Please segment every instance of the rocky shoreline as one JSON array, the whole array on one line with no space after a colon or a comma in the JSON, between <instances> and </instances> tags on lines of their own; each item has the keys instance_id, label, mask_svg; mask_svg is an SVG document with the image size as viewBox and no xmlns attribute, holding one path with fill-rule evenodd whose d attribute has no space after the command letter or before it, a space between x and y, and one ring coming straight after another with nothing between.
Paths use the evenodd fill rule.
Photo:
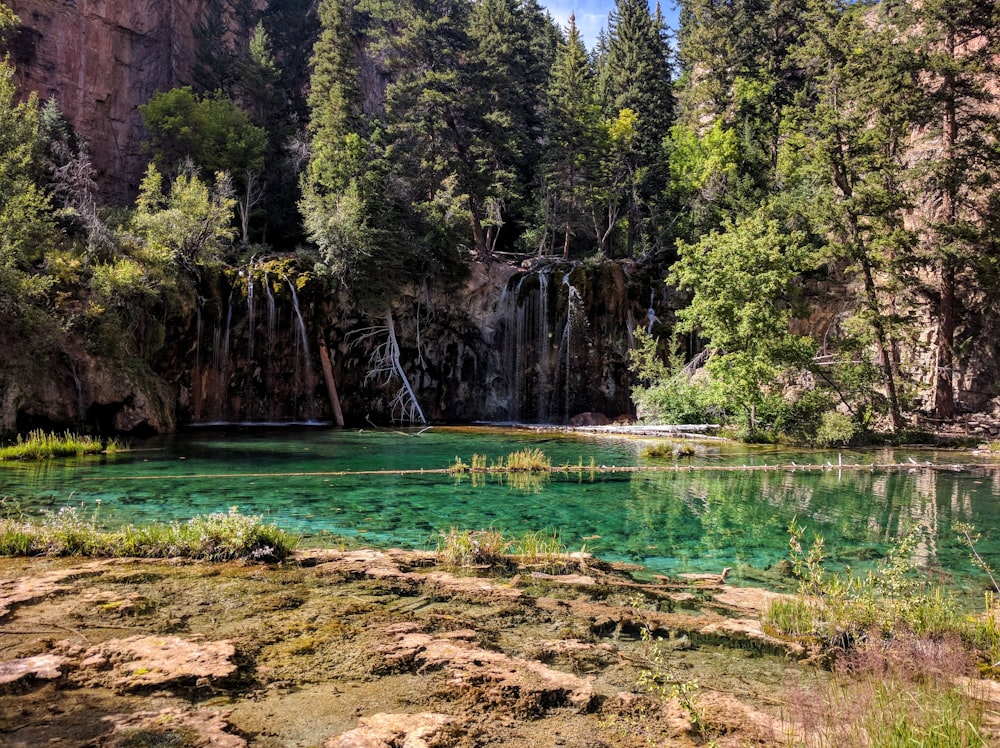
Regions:
<instances>
[{"instance_id":1,"label":"rocky shoreline","mask_svg":"<svg viewBox=\"0 0 1000 748\"><path fill-rule=\"evenodd\" d=\"M711 576L640 584L623 570L583 555L504 569L457 570L438 566L435 554L404 551L299 551L290 563L269 566L138 560L0 559L0 744L7 746L328 746L633 746L655 740L679 746L700 744L704 727L678 700L658 697L642 685L643 673L665 667L679 683L698 683L697 708L711 714L716 745L767 745L787 731L774 693L814 669L801 665L802 647L763 632L759 615L774 593L732 587ZM649 640L660 640L670 664L650 662ZM757 675L739 675L747 663Z\"/></svg>"},{"instance_id":2,"label":"rocky shoreline","mask_svg":"<svg viewBox=\"0 0 1000 748\"><path fill-rule=\"evenodd\" d=\"M624 566L604 563L585 554L511 561L505 568L459 569L441 566L435 553L392 550L299 550L288 563L267 565L170 560L0 559L0 745L29 748L40 745L128 748L139 746L406 748L433 746L578 746L596 748L649 745L782 746L806 727L794 704L811 700L832 676L801 643L773 635L761 625L762 614L780 594L725 584L725 574L640 582Z\"/></svg>"}]
</instances>

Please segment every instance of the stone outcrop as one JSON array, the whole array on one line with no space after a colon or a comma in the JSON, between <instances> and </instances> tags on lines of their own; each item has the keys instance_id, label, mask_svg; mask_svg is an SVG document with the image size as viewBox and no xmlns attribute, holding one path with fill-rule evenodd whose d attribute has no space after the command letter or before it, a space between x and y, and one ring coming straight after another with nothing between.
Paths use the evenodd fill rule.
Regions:
<instances>
[{"instance_id":1,"label":"stone outcrop","mask_svg":"<svg viewBox=\"0 0 1000 748\"><path fill-rule=\"evenodd\" d=\"M0 371L0 434L43 428L58 430L87 428L105 434L125 434L146 435L173 431L176 425L174 394L166 383L152 371L138 363L127 370L115 362L97 358L73 345L73 350L44 358L40 361L24 360L7 371Z\"/></svg>"},{"instance_id":2,"label":"stone outcrop","mask_svg":"<svg viewBox=\"0 0 1000 748\"><path fill-rule=\"evenodd\" d=\"M167 90L188 81L195 56L195 41L191 27L207 3L201 0L7 0L22 22L10 46L21 91L36 91L43 100L54 98L67 119L89 143L103 202L122 202L134 196L147 159L140 146L143 133L139 109L155 92Z\"/></svg>"},{"instance_id":3,"label":"stone outcrop","mask_svg":"<svg viewBox=\"0 0 1000 748\"><path fill-rule=\"evenodd\" d=\"M67 656L81 656L75 678L79 683L99 684L118 689L140 689L180 682L207 683L228 677L237 670L232 660L236 650L231 642L223 641L201 643L189 641L175 636L135 636L130 638L109 640L82 651L73 645L66 648Z\"/></svg>"}]
</instances>

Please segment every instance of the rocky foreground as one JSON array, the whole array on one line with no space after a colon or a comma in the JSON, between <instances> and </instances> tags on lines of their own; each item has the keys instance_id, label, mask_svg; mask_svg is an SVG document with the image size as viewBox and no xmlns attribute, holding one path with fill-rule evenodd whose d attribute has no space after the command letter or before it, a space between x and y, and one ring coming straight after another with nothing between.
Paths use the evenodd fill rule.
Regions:
<instances>
[{"instance_id":1,"label":"rocky foreground","mask_svg":"<svg viewBox=\"0 0 1000 748\"><path fill-rule=\"evenodd\" d=\"M418 748L422 746L589 746L785 745L798 727L788 703L803 703L827 674L803 660L809 653L762 630L759 615L773 594L736 588L711 577L645 584L608 565L580 556L504 570L457 570L438 567L435 554L394 551L317 551L298 554L292 563L276 566L135 560L9 559L0 561L0 746L147 746L324 746L328 748Z\"/></svg>"}]
</instances>

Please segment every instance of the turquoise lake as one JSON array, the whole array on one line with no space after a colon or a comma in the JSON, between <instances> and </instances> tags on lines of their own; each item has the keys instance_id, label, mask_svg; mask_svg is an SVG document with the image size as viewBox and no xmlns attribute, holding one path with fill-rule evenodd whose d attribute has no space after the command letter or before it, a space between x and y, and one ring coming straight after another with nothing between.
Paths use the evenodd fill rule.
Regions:
<instances>
[{"instance_id":1,"label":"turquoise lake","mask_svg":"<svg viewBox=\"0 0 1000 748\"><path fill-rule=\"evenodd\" d=\"M873 563L895 540L915 527L922 534L915 561L930 575L952 577L961 585L980 588L982 583L952 528L953 522L971 522L984 535L977 548L989 562L1000 566L1000 463L965 452L897 451L790 452L721 442L699 443L694 457L645 459L639 453L657 439L573 435L494 428L436 428L419 431L212 427L131 444L134 451L98 459L0 465L0 496L7 511L35 515L69 506L107 526L175 520L237 507L244 513L258 514L301 536L300 546L337 545L345 537L367 545L433 549L442 530L496 528L514 536L540 530L557 534L568 550L585 549L603 558L640 564L653 573L716 572L730 565L738 582L788 556L788 526L792 519L824 537L833 564L862 568ZM527 446L542 449L554 465L679 466L683 470L664 472L557 474L527 483L494 476L332 474L357 471L440 469L480 453L492 460ZM718 470L724 466L793 465L825 465L824 470ZM852 466L901 463L907 467L856 469Z\"/></svg>"}]
</instances>

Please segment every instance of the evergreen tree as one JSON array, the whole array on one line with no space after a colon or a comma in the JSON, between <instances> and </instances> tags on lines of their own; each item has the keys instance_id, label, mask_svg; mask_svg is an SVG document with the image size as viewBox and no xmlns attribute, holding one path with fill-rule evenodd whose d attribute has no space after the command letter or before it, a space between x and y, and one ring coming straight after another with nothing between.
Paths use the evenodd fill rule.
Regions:
<instances>
[{"instance_id":1,"label":"evergreen tree","mask_svg":"<svg viewBox=\"0 0 1000 748\"><path fill-rule=\"evenodd\" d=\"M318 246L321 260L330 270L350 283L367 272L363 260L379 253L380 249L373 225L379 183L371 178L368 168L369 145L362 112L358 62L354 53L351 11L342 0L324 0L318 9L322 29L313 54L310 99L312 144L310 160L303 178L301 210L304 218L307 235Z\"/></svg>"},{"instance_id":2,"label":"evergreen tree","mask_svg":"<svg viewBox=\"0 0 1000 748\"><path fill-rule=\"evenodd\" d=\"M545 125L546 158L545 165L546 237L552 229L554 243L558 227L562 227L562 255L568 258L573 235L586 232L593 243L596 238L585 222L588 213L594 209L595 191L600 176L597 170L600 155L605 145L605 131L596 94L596 80L573 15L571 16L567 39L559 45L549 81Z\"/></svg>"},{"instance_id":3,"label":"evergreen tree","mask_svg":"<svg viewBox=\"0 0 1000 748\"><path fill-rule=\"evenodd\" d=\"M651 15L646 0L616 0L616 6L610 17L606 52L601 56L600 91L606 116L613 121L627 110L635 113L634 133L622 163L622 182L616 187L624 194L625 212L628 221L627 252L631 256L638 244L643 249L657 248L659 241L656 203L666 186L668 173L662 146L673 120L674 108L668 49L660 17Z\"/></svg>"},{"instance_id":4,"label":"evergreen tree","mask_svg":"<svg viewBox=\"0 0 1000 748\"><path fill-rule=\"evenodd\" d=\"M473 115L481 120L472 138L471 149L476 190L482 193L483 227L487 249L491 253L497 248L504 226L509 246L521 229L536 189L536 170L541 154L542 119L541 112L547 73L544 59L552 55L545 47L545 36L538 37L544 22L537 7L526 7L515 0L479 0L473 6L469 24L471 73L482 110Z\"/></svg>"},{"instance_id":5,"label":"evergreen tree","mask_svg":"<svg viewBox=\"0 0 1000 748\"><path fill-rule=\"evenodd\" d=\"M199 93L209 94L219 91L231 91L240 71L240 51L235 47L233 40L240 30L253 27L255 13L252 0L208 0L200 18L193 25L193 33L197 43L195 50L195 61L192 72L194 87Z\"/></svg>"},{"instance_id":6,"label":"evergreen tree","mask_svg":"<svg viewBox=\"0 0 1000 748\"><path fill-rule=\"evenodd\" d=\"M931 156L921 163L925 176L922 184L935 209L922 228L921 253L937 274L937 328L934 408L937 418L952 419L956 411L954 389L956 354L956 334L960 320L959 275L980 263L983 248L992 238L988 229L995 219L999 189L996 178L1000 165L1000 104L997 87L1000 22L1000 6L992 0L926 0L917 7L917 22L913 28L921 44L923 73L920 77L923 92L924 136L938 146L923 151Z\"/></svg>"},{"instance_id":7,"label":"evergreen tree","mask_svg":"<svg viewBox=\"0 0 1000 748\"><path fill-rule=\"evenodd\" d=\"M692 132L703 134L704 124L720 122L724 129L733 133L739 142L740 159L735 170L713 195L714 206L700 206L701 222L693 222L693 231L706 230L717 225L724 215L751 212L776 189L775 170L780 139L779 128L783 111L803 82L794 54L806 15L806 0L732 0L720 3L713 0L683 0L680 17L681 26L678 37L680 66L682 73L677 118Z\"/></svg>"},{"instance_id":8,"label":"evergreen tree","mask_svg":"<svg viewBox=\"0 0 1000 748\"><path fill-rule=\"evenodd\" d=\"M897 313L897 296L900 292L900 270L914 239L903 224L904 212L912 206L912 198L904 187L908 173L905 152L914 120L919 110L913 41L905 35L905 26L884 8L880 11L823 0L811 1L808 28L796 56L809 84L796 95L795 105L787 108L779 172L785 189L826 242L833 260L847 263L847 269L856 274L860 291L858 321L871 332L893 427L903 427L899 394L899 354L894 327L901 322Z\"/></svg>"}]
</instances>

